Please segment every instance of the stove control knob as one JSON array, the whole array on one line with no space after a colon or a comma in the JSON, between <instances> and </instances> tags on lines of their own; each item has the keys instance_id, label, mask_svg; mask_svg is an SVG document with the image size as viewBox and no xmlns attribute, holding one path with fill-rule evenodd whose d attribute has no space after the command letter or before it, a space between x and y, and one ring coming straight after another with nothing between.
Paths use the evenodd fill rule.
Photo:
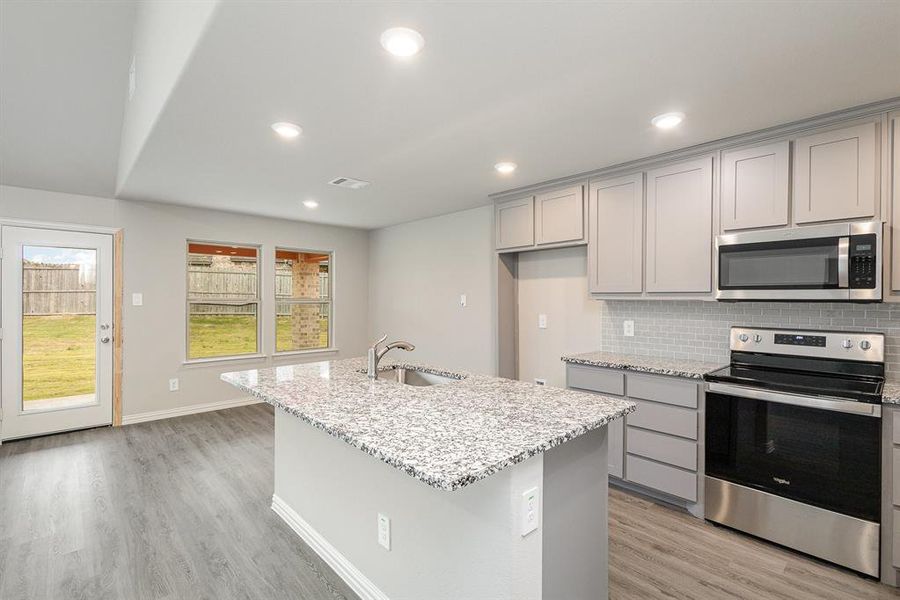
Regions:
<instances>
[{"instance_id":1,"label":"stove control knob","mask_svg":"<svg viewBox=\"0 0 900 600\"><path fill-rule=\"evenodd\" d=\"M853 346L853 341L849 339L844 339L846 340L842 341L841 346L845 349L851 349Z\"/></svg>"},{"instance_id":2,"label":"stove control knob","mask_svg":"<svg viewBox=\"0 0 900 600\"><path fill-rule=\"evenodd\" d=\"M867 340L862 340L859 345L860 348L865 351L871 348L871 343Z\"/></svg>"},{"instance_id":3,"label":"stove control knob","mask_svg":"<svg viewBox=\"0 0 900 600\"><path fill-rule=\"evenodd\" d=\"M741 333L738 337L741 342L747 342L749 338L748 334L745 333Z\"/></svg>"},{"instance_id":4,"label":"stove control knob","mask_svg":"<svg viewBox=\"0 0 900 600\"><path fill-rule=\"evenodd\" d=\"M758 334L756 334L753 339L755 343L760 343L762 340L762 336Z\"/></svg>"}]
</instances>

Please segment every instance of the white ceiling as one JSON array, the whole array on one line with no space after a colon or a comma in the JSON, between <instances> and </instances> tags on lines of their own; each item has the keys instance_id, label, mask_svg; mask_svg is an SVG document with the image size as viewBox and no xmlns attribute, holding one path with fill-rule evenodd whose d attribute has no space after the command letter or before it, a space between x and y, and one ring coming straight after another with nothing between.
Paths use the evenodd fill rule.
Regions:
<instances>
[{"instance_id":1,"label":"white ceiling","mask_svg":"<svg viewBox=\"0 0 900 600\"><path fill-rule=\"evenodd\" d=\"M0 182L12 185L110 197L114 194L121 129L127 91L128 71L135 7L131 2L84 1L80 2L1 0L0 5Z\"/></svg>"},{"instance_id":2,"label":"white ceiling","mask_svg":"<svg viewBox=\"0 0 900 600\"><path fill-rule=\"evenodd\" d=\"M900 2L847 2L457 3L273 3L225 2L219 7L168 98L133 167L120 183L119 196L370 228L451 212L487 203L487 194L860 104L900 96ZM75 18L72 6L25 11L8 10L4 1L0 118L4 183L107 195L116 160L107 137L118 130L129 56L111 56L123 32L89 30L127 26L120 2L82 8L91 18ZM380 31L401 24L421 31L427 46L414 60L397 61L378 46ZM682 110L688 117L677 131L659 132L648 124L653 114ZM305 128L302 138L287 142L271 133L270 122L292 120ZM344 190L325 184L340 175L372 181L367 190ZM491 166L502 159L516 161L520 169L511 176L499 176ZM56 135L35 135L35 125L49 109ZM75 71L65 82L33 81L37 67L55 75ZM36 13L57 15L45 36ZM319 208L310 212L299 204L310 197L319 201ZM108 52L97 52L103 37L109 37ZM27 37L40 32L41 44Z\"/></svg>"}]
</instances>

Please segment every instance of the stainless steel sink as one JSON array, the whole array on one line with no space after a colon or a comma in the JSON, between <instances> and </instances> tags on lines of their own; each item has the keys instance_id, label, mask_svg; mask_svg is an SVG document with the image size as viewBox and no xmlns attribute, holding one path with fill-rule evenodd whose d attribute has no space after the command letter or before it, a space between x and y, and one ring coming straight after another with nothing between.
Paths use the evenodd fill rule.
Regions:
<instances>
[{"instance_id":1,"label":"stainless steel sink","mask_svg":"<svg viewBox=\"0 0 900 600\"><path fill-rule=\"evenodd\" d=\"M395 368L379 371L378 374L378 379L388 380L407 385L416 386L428 386L439 385L459 381L459 378L448 377L414 369L402 368Z\"/></svg>"}]
</instances>

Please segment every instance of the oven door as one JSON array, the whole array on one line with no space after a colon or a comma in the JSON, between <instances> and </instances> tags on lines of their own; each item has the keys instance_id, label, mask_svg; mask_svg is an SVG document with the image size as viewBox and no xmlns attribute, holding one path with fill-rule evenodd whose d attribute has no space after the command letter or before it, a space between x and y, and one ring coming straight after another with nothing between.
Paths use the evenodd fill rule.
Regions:
<instances>
[{"instance_id":1,"label":"oven door","mask_svg":"<svg viewBox=\"0 0 900 600\"><path fill-rule=\"evenodd\" d=\"M881 406L849 401L829 400L784 394L725 384L710 383L706 399L705 454L707 475L754 489L875 523L880 522L881 480L880 442L881 438Z\"/></svg>"},{"instance_id":2,"label":"oven door","mask_svg":"<svg viewBox=\"0 0 900 600\"><path fill-rule=\"evenodd\" d=\"M838 300L849 300L849 236L839 236L740 242L742 235L720 237L718 248L718 283L717 298L725 300L780 299ZM723 241L731 238L738 243Z\"/></svg>"}]
</instances>

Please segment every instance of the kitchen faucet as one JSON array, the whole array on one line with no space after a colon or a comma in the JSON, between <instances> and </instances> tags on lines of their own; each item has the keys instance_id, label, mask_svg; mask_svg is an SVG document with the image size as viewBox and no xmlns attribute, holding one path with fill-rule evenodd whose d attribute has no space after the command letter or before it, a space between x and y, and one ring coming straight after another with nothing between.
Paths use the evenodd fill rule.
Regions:
<instances>
[{"instance_id":1,"label":"kitchen faucet","mask_svg":"<svg viewBox=\"0 0 900 600\"><path fill-rule=\"evenodd\" d=\"M368 378L373 379L377 378L378 365L383 356L392 349L399 348L407 351L411 351L415 349L414 345L405 341L395 341L388 344L384 347L378 350L378 346L388 338L386 333L368 349L367 358L367 372Z\"/></svg>"}]
</instances>

